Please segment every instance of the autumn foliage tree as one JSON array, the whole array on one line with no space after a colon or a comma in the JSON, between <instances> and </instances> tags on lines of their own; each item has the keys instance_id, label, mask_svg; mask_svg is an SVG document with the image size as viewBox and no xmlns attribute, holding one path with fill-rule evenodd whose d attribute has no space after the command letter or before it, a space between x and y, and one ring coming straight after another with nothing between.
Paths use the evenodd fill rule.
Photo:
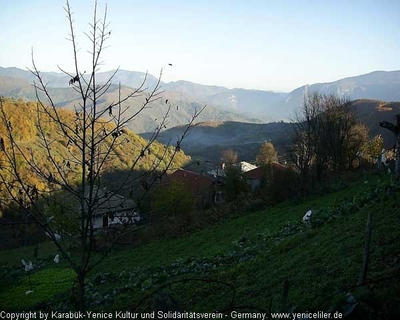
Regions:
<instances>
[{"instance_id":1,"label":"autumn foliage tree","mask_svg":"<svg viewBox=\"0 0 400 320\"><path fill-rule=\"evenodd\" d=\"M227 166L231 166L238 162L238 153L232 149L222 150L222 160Z\"/></svg>"},{"instance_id":2,"label":"autumn foliage tree","mask_svg":"<svg viewBox=\"0 0 400 320\"><path fill-rule=\"evenodd\" d=\"M360 157L368 162L373 163L377 161L378 156L382 153L382 149L384 148L384 142L383 137L379 134L366 141L361 148Z\"/></svg>"},{"instance_id":3,"label":"autumn foliage tree","mask_svg":"<svg viewBox=\"0 0 400 320\"><path fill-rule=\"evenodd\" d=\"M85 310L86 277L107 255L121 235L135 231L133 209L127 218L101 255L94 255L96 229L94 225L95 214L106 205L111 206L113 194L124 194L138 203L141 199L170 167L175 157L182 153L180 145L199 114L203 110L196 111L182 134L174 145L154 148L155 140L166 123L171 110L167 102L165 116L159 121L151 139L132 146L132 138L126 128L140 114L151 108L153 102L162 98L161 81L162 69L156 86L146 89L146 76L141 85L127 93L123 94L120 83L118 99L107 105L101 103L105 95L113 84L113 80L118 70L106 81L98 82L97 74L102 63L101 57L111 35L107 18L107 7L100 18L96 2L88 33L84 34L89 38L91 46L88 50L91 63L89 69L81 67L81 51L85 55L86 50L78 50L78 42L74 27L73 13L68 0L65 9L70 30L69 39L71 46L74 69L69 71L59 68L69 78L69 85L80 95L80 101L72 112L62 111L54 103L46 82L35 63L32 53L32 67L31 71L35 78L33 85L36 91L37 102L29 110L32 115L31 119L35 124L35 139L27 143L21 139L21 132L18 128L18 120L10 108L5 107L5 99L1 99L0 116L2 122L0 142L1 162L0 166L1 202L3 206L14 204L28 217L40 226L57 246L62 260L67 261L76 274L77 280L76 297L77 309ZM114 170L115 158L121 159L128 154L124 162L125 172L122 178L113 187L113 192L104 192L106 186L103 177L105 173ZM140 106L128 115L129 103L133 98L141 101ZM68 230L60 230L59 221L70 221L71 226L63 226ZM60 231L65 237L64 241L58 241ZM125 199L116 205L123 207ZM144 158L148 160L146 166L142 165ZM33 136L28 131L22 134ZM47 159L43 163L43 152Z\"/></svg>"},{"instance_id":4,"label":"autumn foliage tree","mask_svg":"<svg viewBox=\"0 0 400 320\"><path fill-rule=\"evenodd\" d=\"M261 166L262 165L267 165L277 161L278 159L277 154L278 156L278 154L274 146L271 142L264 142L260 147L259 152L256 158L257 164Z\"/></svg>"},{"instance_id":5,"label":"autumn foliage tree","mask_svg":"<svg viewBox=\"0 0 400 320\"><path fill-rule=\"evenodd\" d=\"M346 157L347 159L347 165L349 168L352 164L352 161L358 157L363 152L364 146L368 143L369 139L369 131L366 125L361 123L357 123L351 127L349 134L349 140Z\"/></svg>"}]
</instances>

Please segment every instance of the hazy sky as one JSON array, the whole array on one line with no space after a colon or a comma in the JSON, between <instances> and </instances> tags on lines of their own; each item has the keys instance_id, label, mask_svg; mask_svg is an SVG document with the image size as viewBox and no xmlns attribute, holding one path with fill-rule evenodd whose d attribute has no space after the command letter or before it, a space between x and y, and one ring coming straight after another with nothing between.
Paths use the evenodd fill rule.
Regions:
<instances>
[{"instance_id":1,"label":"hazy sky","mask_svg":"<svg viewBox=\"0 0 400 320\"><path fill-rule=\"evenodd\" d=\"M103 56L105 63L100 70L105 71L120 67L127 70L144 71L157 75L161 67L172 62L173 67L165 69L163 80L168 82L182 79L198 83L258 89L268 89L288 91L305 84L334 81L344 77L362 74L377 70L400 70L400 0L359 1L353 0L286 1L282 0L203 1L185 0L177 1L99 0L98 7L101 14L107 2L111 34L109 45ZM69 32L68 25L63 8L65 2L57 0L0 0L0 20L2 28L0 35L0 66L25 68L31 66L31 48L33 47L37 65L41 71L57 71L57 64L72 71L71 48L66 38ZM86 68L88 44L84 34L91 19L93 1L83 0L70 0L75 16L75 26L79 44L82 70Z\"/></svg>"}]
</instances>

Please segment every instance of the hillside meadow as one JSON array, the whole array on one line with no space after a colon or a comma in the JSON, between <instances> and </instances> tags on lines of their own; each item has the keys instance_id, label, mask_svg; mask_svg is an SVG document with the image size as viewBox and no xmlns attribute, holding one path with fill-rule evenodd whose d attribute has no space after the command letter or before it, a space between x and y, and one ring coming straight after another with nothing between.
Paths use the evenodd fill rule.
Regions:
<instances>
[{"instance_id":1,"label":"hillside meadow","mask_svg":"<svg viewBox=\"0 0 400 320\"><path fill-rule=\"evenodd\" d=\"M176 238L165 238L134 248L118 248L89 276L88 291L88 309L101 311L114 310L151 311L153 307L153 296L160 292L170 293L178 302L182 310L211 312L235 309L266 311L303 311L338 310L346 314L354 313L388 319L400 314L400 304L398 276L399 268L400 239L398 232L400 188L385 177L370 177L368 182L361 180L344 189L323 196L288 202L261 210L249 210L237 213L204 229ZM0 258L2 283L0 290L1 307L6 310L74 310L71 295L74 285L73 273L60 257L60 263L56 264L53 260L57 252L52 243L43 243L39 247L37 260L32 258L34 247L20 248L2 252ZM367 219L369 212L372 217L372 232L368 270L364 285L356 285L362 268ZM31 260L36 268L29 274L25 273L20 259ZM307 227L301 219L308 209L314 210L311 226ZM26 294L29 289L34 292Z\"/></svg>"}]
</instances>

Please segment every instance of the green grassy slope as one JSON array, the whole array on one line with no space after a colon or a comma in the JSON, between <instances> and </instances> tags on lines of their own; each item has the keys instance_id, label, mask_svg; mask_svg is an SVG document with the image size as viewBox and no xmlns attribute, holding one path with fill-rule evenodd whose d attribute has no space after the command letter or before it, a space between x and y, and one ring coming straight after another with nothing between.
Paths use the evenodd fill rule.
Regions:
<instances>
[{"instance_id":1,"label":"green grassy slope","mask_svg":"<svg viewBox=\"0 0 400 320\"><path fill-rule=\"evenodd\" d=\"M89 303L91 309L106 310L131 310L144 298L138 306L138 310L151 310L153 297L145 297L165 283L185 279L213 279L223 283L206 282L195 280L175 284L164 288L178 300L184 310L197 311L225 310L231 302L232 286L235 290L234 305L239 306L251 306L261 310L287 310L296 307L298 311L325 310L334 307L342 311L347 307L344 303L344 293L350 292L358 298L368 292L367 299L372 299L380 312L393 313L398 312L399 284L396 277L399 269L400 238L397 230L400 213L397 202L400 192L394 187L370 182L366 184L361 183L350 188L298 204L286 203L263 211L248 213L225 222L177 239L154 242L137 248L117 251L95 270L89 280ZM7 309L30 308L42 301L41 308L49 310L70 306L63 301L68 300L71 281L71 274L64 264L56 265L52 260L56 252L40 261L43 266L32 273L31 279L34 292L25 298L24 292L29 289L28 279L20 264L14 268L3 268L3 279L12 279L0 288L0 301L7 301ZM372 235L367 280L371 283L362 290L355 287L362 265L365 236L365 227L368 213L372 214ZM27 252L21 250L2 253L1 263L18 263L18 255L26 259ZM305 227L301 220L307 209L316 210L312 228ZM282 295L285 279L289 285L287 301L283 303ZM44 281L44 277L48 274L59 280L53 285ZM51 296L56 292L65 292L52 300ZM65 283L62 290L58 286L60 282ZM333 294L342 289L342 294Z\"/></svg>"}]
</instances>

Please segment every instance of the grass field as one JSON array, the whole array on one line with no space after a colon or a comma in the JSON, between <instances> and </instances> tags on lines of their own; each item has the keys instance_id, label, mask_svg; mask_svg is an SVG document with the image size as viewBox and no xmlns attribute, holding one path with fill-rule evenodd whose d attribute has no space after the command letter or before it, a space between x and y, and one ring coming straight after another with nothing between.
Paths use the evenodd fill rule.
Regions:
<instances>
[{"instance_id":1,"label":"grass field","mask_svg":"<svg viewBox=\"0 0 400 320\"><path fill-rule=\"evenodd\" d=\"M245 212L241 215L183 237L152 242L134 249L117 250L89 275L88 292L89 310L152 310L153 294L163 285L162 291L171 293L185 311L211 311L243 306L255 310L294 310L303 311L337 309L344 312L352 307L344 294L351 294L359 305L376 305L379 312L400 313L398 273L400 265L400 235L398 231L400 214L398 203L400 191L372 181L366 184L359 183L337 192L299 202L288 202L257 212ZM36 307L45 310L59 310L73 308L69 305L71 288L74 281L73 271L64 263L56 264L52 260L57 252L54 246L49 243L40 246L38 261L31 261L39 265L29 277L22 267L20 259L31 260L33 248L23 248L1 252L2 276L5 280L0 287L1 310L26 310ZM368 213L372 214L372 234L366 286L356 287L363 261L366 224ZM306 227L302 222L303 215L309 208L315 211L311 227ZM24 294L32 288L32 294Z\"/></svg>"}]
</instances>

